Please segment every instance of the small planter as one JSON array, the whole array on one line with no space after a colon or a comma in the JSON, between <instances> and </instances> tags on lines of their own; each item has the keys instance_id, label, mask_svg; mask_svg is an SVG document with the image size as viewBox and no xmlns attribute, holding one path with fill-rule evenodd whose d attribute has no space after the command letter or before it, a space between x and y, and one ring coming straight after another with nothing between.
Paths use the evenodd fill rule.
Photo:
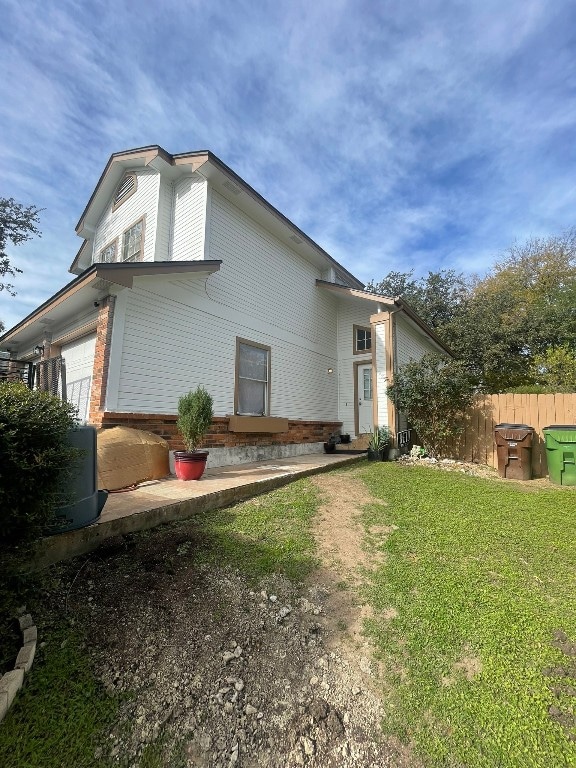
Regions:
<instances>
[{"instance_id":1,"label":"small planter","mask_svg":"<svg viewBox=\"0 0 576 768\"><path fill-rule=\"evenodd\" d=\"M177 478L181 480L199 480L202 476L204 472L209 452L205 451L190 452L182 451L177 451L174 453L175 465L175 473Z\"/></svg>"},{"instance_id":2,"label":"small planter","mask_svg":"<svg viewBox=\"0 0 576 768\"><path fill-rule=\"evenodd\" d=\"M370 461L386 461L388 458L389 447L386 447L380 450L368 449L367 454L367 459Z\"/></svg>"},{"instance_id":3,"label":"small planter","mask_svg":"<svg viewBox=\"0 0 576 768\"><path fill-rule=\"evenodd\" d=\"M348 434L344 434L340 436L340 440L342 444L349 444L351 441L350 435Z\"/></svg>"},{"instance_id":4,"label":"small planter","mask_svg":"<svg viewBox=\"0 0 576 768\"><path fill-rule=\"evenodd\" d=\"M324 445L324 449L325 453L334 453L336 450L336 444L332 442L325 442Z\"/></svg>"}]
</instances>

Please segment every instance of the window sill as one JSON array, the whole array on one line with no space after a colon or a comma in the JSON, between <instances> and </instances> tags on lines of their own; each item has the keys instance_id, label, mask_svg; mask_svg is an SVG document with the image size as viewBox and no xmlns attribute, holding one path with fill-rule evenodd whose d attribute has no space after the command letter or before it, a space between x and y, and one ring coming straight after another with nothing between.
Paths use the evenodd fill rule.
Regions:
<instances>
[{"instance_id":1,"label":"window sill","mask_svg":"<svg viewBox=\"0 0 576 768\"><path fill-rule=\"evenodd\" d=\"M275 433L288 432L288 419L279 417L257 416L241 416L233 415L229 419L228 431L233 432Z\"/></svg>"}]
</instances>

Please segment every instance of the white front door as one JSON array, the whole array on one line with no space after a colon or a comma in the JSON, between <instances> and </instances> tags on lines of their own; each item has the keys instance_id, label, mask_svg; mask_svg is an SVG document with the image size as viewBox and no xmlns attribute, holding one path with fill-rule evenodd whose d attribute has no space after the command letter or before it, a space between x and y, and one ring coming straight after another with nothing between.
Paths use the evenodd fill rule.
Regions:
<instances>
[{"instance_id":1,"label":"white front door","mask_svg":"<svg viewBox=\"0 0 576 768\"><path fill-rule=\"evenodd\" d=\"M358 396L356 405L358 419L357 421L359 434L372 432L373 426L373 402L372 379L372 366L369 362L368 364L357 365L357 392Z\"/></svg>"}]
</instances>

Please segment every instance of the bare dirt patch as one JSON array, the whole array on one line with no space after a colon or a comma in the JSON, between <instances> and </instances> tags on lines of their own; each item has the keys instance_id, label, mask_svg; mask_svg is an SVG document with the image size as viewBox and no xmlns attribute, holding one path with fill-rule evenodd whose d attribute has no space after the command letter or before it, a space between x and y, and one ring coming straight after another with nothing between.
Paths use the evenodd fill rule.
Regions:
<instances>
[{"instance_id":1,"label":"bare dirt patch","mask_svg":"<svg viewBox=\"0 0 576 768\"><path fill-rule=\"evenodd\" d=\"M363 550L360 525L354 520L362 505L372 500L359 483L349 476L325 475L314 479L326 499L316 530L324 565L300 586L277 574L252 583L239 570L198 563L191 555L201 544L192 524L168 527L140 537L127 537L102 547L82 569L68 597L69 611L87 626L97 673L109 691L123 695L117 724L97 755L111 757L120 766L160 765L164 768L198 767L203 768L289 768L293 766L357 768L412 768L420 764L406 749L381 732L380 723L384 712L377 666L360 626L369 609L357 603L353 586L357 566L370 567L369 555Z\"/></svg>"},{"instance_id":2,"label":"bare dirt patch","mask_svg":"<svg viewBox=\"0 0 576 768\"><path fill-rule=\"evenodd\" d=\"M361 526L354 518L361 513L361 507L374 501L362 483L347 473L338 475L328 473L315 476L311 479L321 493L321 505L315 522L314 531L324 561L331 562L340 570L345 569L349 575L353 575L358 567L369 565L369 559L362 545L363 534Z\"/></svg>"}]
</instances>

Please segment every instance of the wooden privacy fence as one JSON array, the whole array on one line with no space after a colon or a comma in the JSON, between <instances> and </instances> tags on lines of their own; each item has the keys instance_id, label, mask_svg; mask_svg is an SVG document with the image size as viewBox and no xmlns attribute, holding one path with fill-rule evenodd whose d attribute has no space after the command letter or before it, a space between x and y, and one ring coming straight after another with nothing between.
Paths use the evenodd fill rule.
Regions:
<instances>
[{"instance_id":1,"label":"wooden privacy fence","mask_svg":"<svg viewBox=\"0 0 576 768\"><path fill-rule=\"evenodd\" d=\"M544 477L548 474L545 445L542 430L547 426L557 424L571 425L576 424L576 393L569 394L509 394L491 395L478 397L466 416L463 433L453 446L452 454L461 460L477 462L497 467L497 457L494 439L494 429L497 424L503 423L526 424L535 429L532 454L532 468L534 477Z\"/></svg>"}]
</instances>

